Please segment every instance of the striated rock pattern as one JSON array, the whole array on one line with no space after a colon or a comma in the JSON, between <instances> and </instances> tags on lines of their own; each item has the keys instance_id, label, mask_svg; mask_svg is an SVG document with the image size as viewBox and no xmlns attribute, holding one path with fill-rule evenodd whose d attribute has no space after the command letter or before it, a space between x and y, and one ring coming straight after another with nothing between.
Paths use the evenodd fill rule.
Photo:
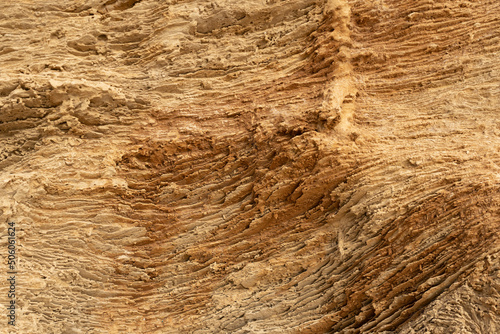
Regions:
<instances>
[{"instance_id":1,"label":"striated rock pattern","mask_svg":"<svg viewBox=\"0 0 500 334\"><path fill-rule=\"evenodd\" d=\"M495 0L262 0L238 1L136 0L21 0L2 3L0 18L0 225L2 264L7 255L7 222L16 221L18 242L17 333L500 333L500 3ZM1 333L12 332L2 312ZM6 304L6 284L0 284L2 306Z\"/></svg>"}]
</instances>

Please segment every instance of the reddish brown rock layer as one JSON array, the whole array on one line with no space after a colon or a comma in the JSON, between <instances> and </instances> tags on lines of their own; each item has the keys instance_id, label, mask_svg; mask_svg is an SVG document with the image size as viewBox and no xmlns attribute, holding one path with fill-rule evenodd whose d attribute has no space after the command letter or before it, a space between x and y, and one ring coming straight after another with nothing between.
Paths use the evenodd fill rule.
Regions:
<instances>
[{"instance_id":1,"label":"reddish brown rock layer","mask_svg":"<svg viewBox=\"0 0 500 334\"><path fill-rule=\"evenodd\" d=\"M227 2L183 1L24 1L5 6L0 18L0 204L2 245L6 246L6 222L15 221L18 227L19 267L17 330L21 333L493 333L500 329L499 196L500 169L499 68L500 6L494 1L459 1L331 0Z\"/></svg>"}]
</instances>

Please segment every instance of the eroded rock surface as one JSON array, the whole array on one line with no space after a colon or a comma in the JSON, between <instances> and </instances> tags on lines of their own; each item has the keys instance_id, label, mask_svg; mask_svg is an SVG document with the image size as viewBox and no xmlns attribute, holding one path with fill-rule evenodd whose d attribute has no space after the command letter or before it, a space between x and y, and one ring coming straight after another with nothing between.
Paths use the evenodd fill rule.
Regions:
<instances>
[{"instance_id":1,"label":"eroded rock surface","mask_svg":"<svg viewBox=\"0 0 500 334\"><path fill-rule=\"evenodd\" d=\"M17 331L25 333L500 333L500 59L500 4L492 0L327 0L184 1L180 0L24 0L2 4L0 18L0 200L2 255L6 251L7 221L17 222L19 257Z\"/></svg>"}]
</instances>

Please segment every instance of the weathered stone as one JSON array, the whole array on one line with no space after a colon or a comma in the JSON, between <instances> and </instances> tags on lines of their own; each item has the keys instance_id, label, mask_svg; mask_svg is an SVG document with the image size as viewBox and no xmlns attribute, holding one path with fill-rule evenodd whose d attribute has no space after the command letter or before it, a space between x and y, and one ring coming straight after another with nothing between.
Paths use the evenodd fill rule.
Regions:
<instances>
[{"instance_id":1,"label":"weathered stone","mask_svg":"<svg viewBox=\"0 0 500 334\"><path fill-rule=\"evenodd\" d=\"M16 222L19 264L16 280L17 328L19 333L496 333L500 332L500 57L500 8L495 1L420 0L408 1L384 0L195 1L153 0L22 0L3 4L0 19L0 229L2 259L7 259L7 222ZM7 267L3 264L0 301L7 306ZM8 325L3 307L1 329Z\"/></svg>"}]
</instances>

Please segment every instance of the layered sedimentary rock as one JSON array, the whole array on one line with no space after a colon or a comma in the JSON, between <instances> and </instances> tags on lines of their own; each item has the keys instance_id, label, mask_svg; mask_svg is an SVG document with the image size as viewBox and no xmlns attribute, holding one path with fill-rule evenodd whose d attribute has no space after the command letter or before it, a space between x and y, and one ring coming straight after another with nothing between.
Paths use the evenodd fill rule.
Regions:
<instances>
[{"instance_id":1,"label":"layered sedimentary rock","mask_svg":"<svg viewBox=\"0 0 500 334\"><path fill-rule=\"evenodd\" d=\"M2 5L0 16L0 197L2 259L6 257L7 222L16 222L18 247L17 332L22 333L494 333L500 332L500 117L499 5L497 1L415 0L331 0L251 1L113 0L23 1ZM7 285L1 284L1 300L5 303ZM1 328L10 329L2 319Z\"/></svg>"}]
</instances>

